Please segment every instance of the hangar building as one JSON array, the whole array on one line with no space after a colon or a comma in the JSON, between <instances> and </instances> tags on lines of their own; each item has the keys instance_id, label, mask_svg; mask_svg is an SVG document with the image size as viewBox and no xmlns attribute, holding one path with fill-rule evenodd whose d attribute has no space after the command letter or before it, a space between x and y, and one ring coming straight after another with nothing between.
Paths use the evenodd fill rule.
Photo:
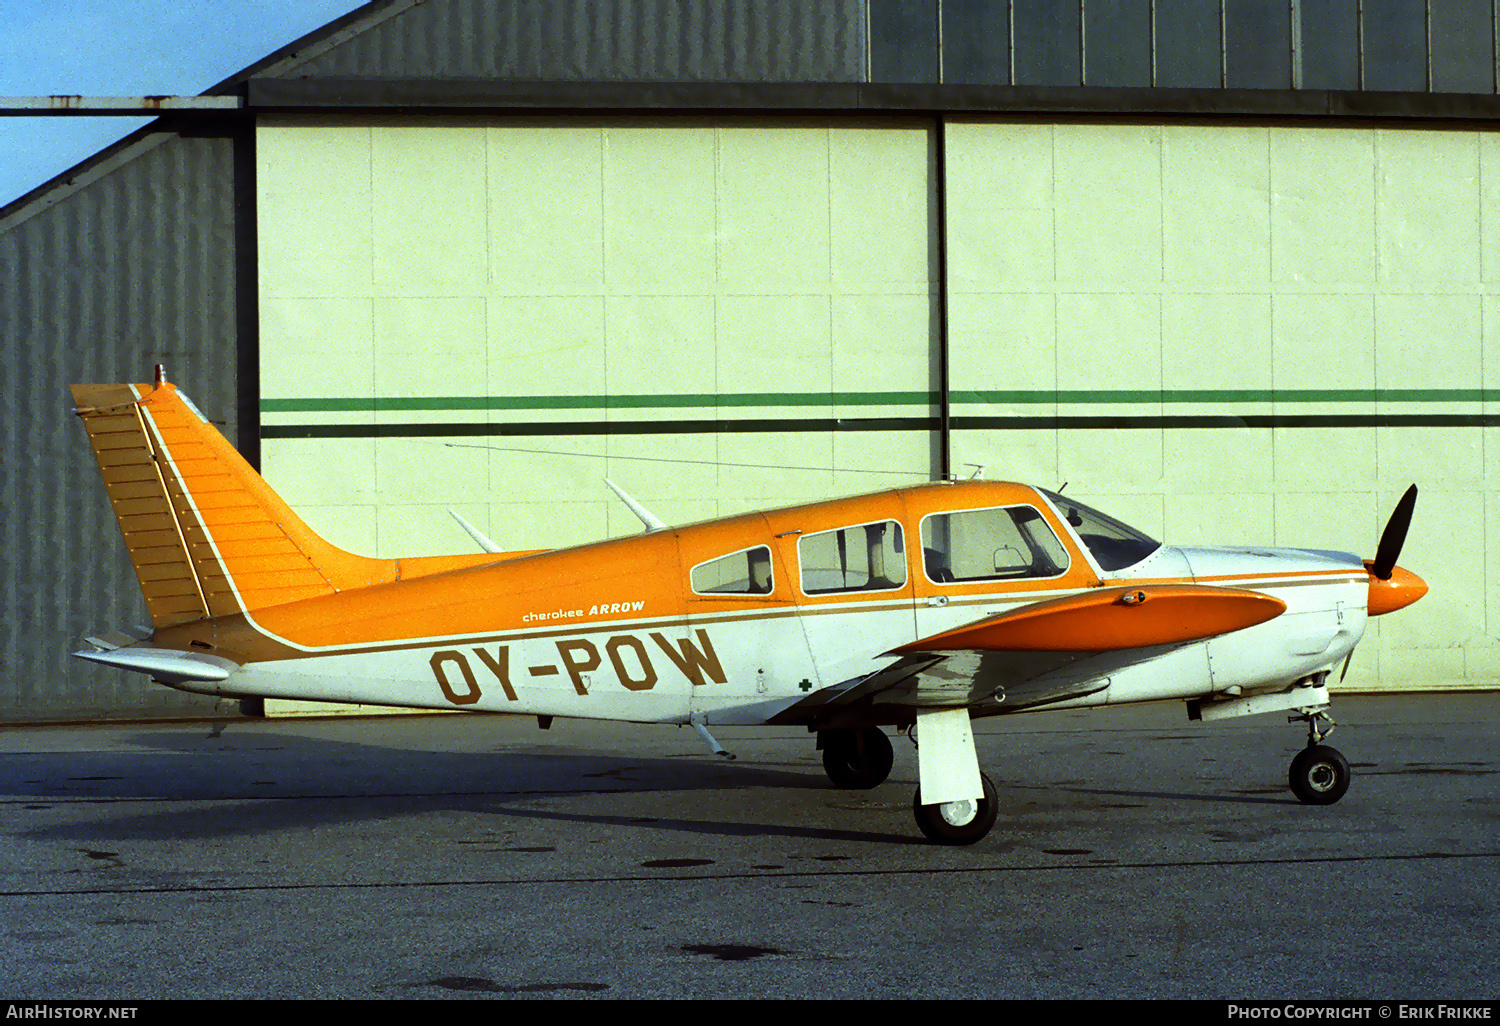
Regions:
<instances>
[{"instance_id":1,"label":"hangar building","mask_svg":"<svg viewBox=\"0 0 1500 1026\"><path fill-rule=\"evenodd\" d=\"M141 599L65 387L73 381L145 380L159 361L313 527L344 548L381 557L468 549L447 511L456 509L507 549L561 546L640 529L601 483L608 475L671 523L972 473L1060 487L1170 542L1332 547L1369 555L1398 496L1414 480L1423 490L1403 560L1433 586L1413 614L1374 622L1345 685L1363 689L1488 688L1500 678L1500 273L1497 5L1492 0L477 0L376 0L210 89L231 108L170 114L0 210L0 335L5 341L3 720L207 713L213 704L69 658L84 634L145 621Z\"/></svg>"}]
</instances>

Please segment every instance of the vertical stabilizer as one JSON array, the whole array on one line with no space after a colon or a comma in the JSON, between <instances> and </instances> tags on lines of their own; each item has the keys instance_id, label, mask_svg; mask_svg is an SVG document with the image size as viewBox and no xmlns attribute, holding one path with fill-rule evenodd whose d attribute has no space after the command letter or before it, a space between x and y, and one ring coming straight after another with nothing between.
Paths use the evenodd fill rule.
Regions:
<instances>
[{"instance_id":1,"label":"vertical stabilizer","mask_svg":"<svg viewBox=\"0 0 1500 1026\"><path fill-rule=\"evenodd\" d=\"M154 623L158 628L209 617L229 615L394 579L395 563L351 555L325 542L297 517L210 423L167 381L154 385L73 385L72 390Z\"/></svg>"}]
</instances>

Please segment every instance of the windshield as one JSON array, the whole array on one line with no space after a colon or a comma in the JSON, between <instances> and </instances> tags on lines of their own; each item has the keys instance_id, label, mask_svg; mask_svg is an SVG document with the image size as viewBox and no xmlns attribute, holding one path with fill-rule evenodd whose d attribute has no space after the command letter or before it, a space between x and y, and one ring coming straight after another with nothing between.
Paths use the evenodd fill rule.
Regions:
<instances>
[{"instance_id":1,"label":"windshield","mask_svg":"<svg viewBox=\"0 0 1500 1026\"><path fill-rule=\"evenodd\" d=\"M1037 489L1045 495L1073 529L1103 571L1119 570L1136 564L1158 549L1161 543L1139 531L1080 502L1043 489Z\"/></svg>"}]
</instances>

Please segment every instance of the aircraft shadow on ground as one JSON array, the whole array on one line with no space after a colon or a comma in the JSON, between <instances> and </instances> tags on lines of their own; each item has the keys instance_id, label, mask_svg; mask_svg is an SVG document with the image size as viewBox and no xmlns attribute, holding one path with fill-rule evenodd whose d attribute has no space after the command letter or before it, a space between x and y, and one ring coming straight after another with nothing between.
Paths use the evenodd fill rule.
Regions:
<instances>
[{"instance_id":1,"label":"aircraft shadow on ground","mask_svg":"<svg viewBox=\"0 0 1500 1026\"><path fill-rule=\"evenodd\" d=\"M171 731L134 736L129 743L183 756L164 760L150 753L55 753L13 756L0 767L0 794L42 806L49 801L96 804L105 815L94 820L37 829L20 835L35 840L200 839L249 836L341 823L415 818L429 812L457 809L530 815L532 810L508 808L519 800L580 795L724 790L835 793L820 769L808 772L740 760L731 764L711 757L641 757L636 754L589 751L561 745L541 751L438 752L272 733L247 734L228 747L197 732ZM740 833L738 824L703 821L701 830ZM161 810L159 803L192 805Z\"/></svg>"}]
</instances>

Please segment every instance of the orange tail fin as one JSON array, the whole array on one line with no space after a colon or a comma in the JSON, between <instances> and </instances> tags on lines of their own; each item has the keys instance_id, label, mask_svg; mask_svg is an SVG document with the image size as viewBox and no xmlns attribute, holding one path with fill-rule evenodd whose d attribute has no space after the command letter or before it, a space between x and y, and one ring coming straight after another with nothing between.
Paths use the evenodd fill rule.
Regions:
<instances>
[{"instance_id":1,"label":"orange tail fin","mask_svg":"<svg viewBox=\"0 0 1500 1026\"><path fill-rule=\"evenodd\" d=\"M513 557L520 552L397 560L367 558L346 552L325 541L303 522L175 386L162 380L155 385L72 385L77 414L82 417L155 627L239 613L346 590Z\"/></svg>"}]
</instances>

